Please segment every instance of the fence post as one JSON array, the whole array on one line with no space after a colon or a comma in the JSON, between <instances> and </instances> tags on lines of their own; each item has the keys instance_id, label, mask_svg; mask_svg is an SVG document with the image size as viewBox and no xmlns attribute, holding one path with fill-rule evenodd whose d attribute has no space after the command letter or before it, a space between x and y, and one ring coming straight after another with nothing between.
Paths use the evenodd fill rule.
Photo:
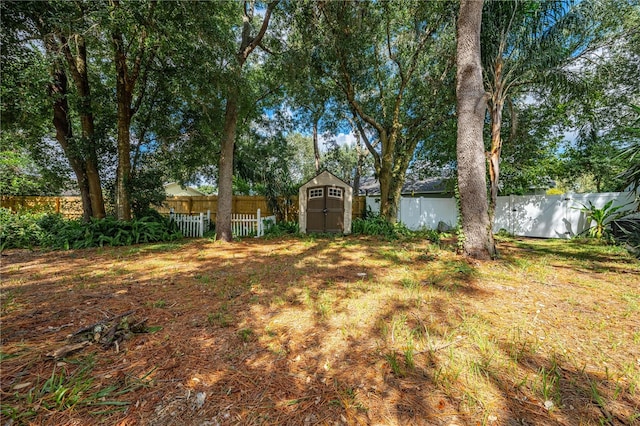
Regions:
<instances>
[{"instance_id":1,"label":"fence post","mask_svg":"<svg viewBox=\"0 0 640 426\"><path fill-rule=\"evenodd\" d=\"M261 218L261 210L259 207L257 210L257 236L259 237L263 236L263 226Z\"/></svg>"},{"instance_id":2,"label":"fence post","mask_svg":"<svg viewBox=\"0 0 640 426\"><path fill-rule=\"evenodd\" d=\"M202 238L204 234L204 214L201 212L199 216L200 216L199 227L199 237L201 237Z\"/></svg>"}]
</instances>

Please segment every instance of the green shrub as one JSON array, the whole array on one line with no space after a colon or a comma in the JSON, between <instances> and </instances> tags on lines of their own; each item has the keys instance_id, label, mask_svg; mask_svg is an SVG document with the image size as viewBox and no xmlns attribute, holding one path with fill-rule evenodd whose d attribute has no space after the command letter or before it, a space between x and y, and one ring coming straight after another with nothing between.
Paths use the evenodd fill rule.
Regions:
<instances>
[{"instance_id":1,"label":"green shrub","mask_svg":"<svg viewBox=\"0 0 640 426\"><path fill-rule=\"evenodd\" d=\"M438 230L432 229L424 229L417 231L414 233L417 238L429 240L434 243L439 243L441 239L442 235Z\"/></svg>"},{"instance_id":2,"label":"green shrub","mask_svg":"<svg viewBox=\"0 0 640 426\"><path fill-rule=\"evenodd\" d=\"M116 246L155 242L171 241L181 237L175 226L166 218L156 215L144 217L130 221L119 221L110 217L102 219L91 219L88 223L81 220L65 220L60 215L50 214L12 213L5 209L0 209L0 249L17 248L32 248L36 246L52 249L77 249L109 245Z\"/></svg>"},{"instance_id":3,"label":"green shrub","mask_svg":"<svg viewBox=\"0 0 640 426\"><path fill-rule=\"evenodd\" d=\"M5 208L0 208L0 251L5 249L14 248L31 248L39 245L43 237L43 232L39 222L46 216L51 215L46 213L30 213L28 212L14 213Z\"/></svg>"},{"instance_id":4,"label":"green shrub","mask_svg":"<svg viewBox=\"0 0 640 426\"><path fill-rule=\"evenodd\" d=\"M405 226L405 225L399 222L395 223L390 223L378 214L368 212L366 218L356 218L352 223L352 233L356 235L370 235L383 236L391 239L395 239L401 236L408 236L414 233Z\"/></svg>"},{"instance_id":5,"label":"green shrub","mask_svg":"<svg viewBox=\"0 0 640 426\"><path fill-rule=\"evenodd\" d=\"M284 235L295 235L299 233L299 224L296 222L281 221L283 222L275 223L269 222L265 227L264 236L272 238L280 237Z\"/></svg>"},{"instance_id":6,"label":"green shrub","mask_svg":"<svg viewBox=\"0 0 640 426\"><path fill-rule=\"evenodd\" d=\"M506 238L510 238L514 236L513 234L506 229L505 228L502 228L494 235L497 236Z\"/></svg>"},{"instance_id":7,"label":"green shrub","mask_svg":"<svg viewBox=\"0 0 640 426\"><path fill-rule=\"evenodd\" d=\"M425 239L435 243L439 243L441 238L441 234L438 230L425 228L415 231L410 230L403 223L399 222L393 224L388 222L377 213L368 210L365 218L357 218L352 221L352 234L357 235L364 235L381 236L390 239L396 239L406 237L410 238Z\"/></svg>"},{"instance_id":8,"label":"green shrub","mask_svg":"<svg viewBox=\"0 0 640 426\"><path fill-rule=\"evenodd\" d=\"M640 259L640 219L629 217L627 218L623 218L612 222L612 233L614 238L617 243L623 245L633 254Z\"/></svg>"}]
</instances>

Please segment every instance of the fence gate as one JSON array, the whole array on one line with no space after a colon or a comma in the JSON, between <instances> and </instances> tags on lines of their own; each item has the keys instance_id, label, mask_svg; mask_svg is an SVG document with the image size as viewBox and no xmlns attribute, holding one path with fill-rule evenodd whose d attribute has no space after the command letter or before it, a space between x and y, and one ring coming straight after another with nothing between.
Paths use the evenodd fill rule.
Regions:
<instances>
[{"instance_id":1,"label":"fence gate","mask_svg":"<svg viewBox=\"0 0 640 426\"><path fill-rule=\"evenodd\" d=\"M170 210L170 220L176 223L180 231L184 237L190 237L194 238L199 237L203 237L205 231L209 230L211 221L210 218L210 211L208 210L206 214L200 212L198 215L178 214L174 213L173 209Z\"/></svg>"},{"instance_id":2,"label":"fence gate","mask_svg":"<svg viewBox=\"0 0 640 426\"><path fill-rule=\"evenodd\" d=\"M245 214L232 214L231 224L232 226L232 235L235 237L246 237L251 236L260 237L264 235L265 227L264 221L273 221L275 224L275 216L263 217L261 215L261 210L257 209L257 215Z\"/></svg>"}]
</instances>

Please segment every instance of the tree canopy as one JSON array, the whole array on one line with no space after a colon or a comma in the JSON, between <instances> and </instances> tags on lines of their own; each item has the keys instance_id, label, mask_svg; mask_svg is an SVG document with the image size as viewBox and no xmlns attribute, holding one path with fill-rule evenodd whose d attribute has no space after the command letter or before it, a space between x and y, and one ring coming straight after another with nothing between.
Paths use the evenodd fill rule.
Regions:
<instances>
[{"instance_id":1,"label":"tree canopy","mask_svg":"<svg viewBox=\"0 0 640 426\"><path fill-rule=\"evenodd\" d=\"M456 23L459 16L458 3L392 0L383 2L335 1L108 2L10 1L2 2L2 97L2 194L54 194L74 185L83 198L85 218L115 214L124 220L162 198L162 182L207 183L219 193L223 208L233 192L268 194L273 197L295 193L295 187L323 168L356 185L363 176L380 180L382 215L394 222L406 170L425 176L456 168ZM638 139L632 129L637 118L631 105L640 105L639 12L638 3L620 0L547 2L541 1L484 1L480 39L484 91L488 105L482 137L488 157L490 200L499 194L521 193L558 183L564 190L622 190L638 157L628 154ZM351 145L337 145L338 134L350 135ZM221 220L231 213L225 208L217 215Z\"/></svg>"}]
</instances>

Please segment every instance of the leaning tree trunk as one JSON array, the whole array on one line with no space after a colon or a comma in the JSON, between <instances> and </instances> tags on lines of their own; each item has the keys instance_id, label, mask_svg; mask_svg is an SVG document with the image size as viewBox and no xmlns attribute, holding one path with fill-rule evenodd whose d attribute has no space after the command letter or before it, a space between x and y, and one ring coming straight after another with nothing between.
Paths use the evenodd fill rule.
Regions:
<instances>
[{"instance_id":1,"label":"leaning tree trunk","mask_svg":"<svg viewBox=\"0 0 640 426\"><path fill-rule=\"evenodd\" d=\"M87 144L85 156L85 165L91 198L93 216L99 218L104 218L106 215L101 181L99 173L98 160L96 149L94 118L91 109L91 102L88 81L88 77L85 70L83 77L83 90L80 94L82 98L81 105L81 124L84 143Z\"/></svg>"},{"instance_id":2,"label":"leaning tree trunk","mask_svg":"<svg viewBox=\"0 0 640 426\"><path fill-rule=\"evenodd\" d=\"M356 129L354 129L356 137L356 146L355 144L357 161L353 181L353 194L358 197L360 188L361 175L364 161L364 157L362 151L361 141Z\"/></svg>"},{"instance_id":3,"label":"leaning tree trunk","mask_svg":"<svg viewBox=\"0 0 640 426\"><path fill-rule=\"evenodd\" d=\"M502 120L502 102L497 102L492 104L490 109L491 125L491 151L486 154L489 168L490 188L489 211L489 215L490 223L492 223L495 215L495 210L497 203L499 179L500 177L500 161L502 142L500 133Z\"/></svg>"},{"instance_id":4,"label":"leaning tree trunk","mask_svg":"<svg viewBox=\"0 0 640 426\"><path fill-rule=\"evenodd\" d=\"M49 86L49 94L53 102L53 123L56 130L56 139L63 150L76 177L81 196L84 221L89 221L93 214L87 175L82 158L78 154L78 149L69 145L73 138L73 132L71 122L69 116L69 107L67 98L68 94L68 81L67 76L62 66L56 58L56 44L52 35L45 36L45 46L47 53L54 57Z\"/></svg>"},{"instance_id":5,"label":"leaning tree trunk","mask_svg":"<svg viewBox=\"0 0 640 426\"><path fill-rule=\"evenodd\" d=\"M458 183L460 195L460 211L462 222L464 255L479 259L489 259L495 255L495 246L489 220L486 185L486 170L483 139L483 129L486 107L486 100L483 85L480 49L480 35L483 1L473 0L461 0L457 32L457 65L456 88L458 121L457 136Z\"/></svg>"},{"instance_id":6,"label":"leaning tree trunk","mask_svg":"<svg viewBox=\"0 0 640 426\"><path fill-rule=\"evenodd\" d=\"M68 40L64 35L59 35L62 49L77 89L80 102L79 112L82 134L82 150L84 161L84 165L91 203L93 217L102 218L106 216L100 176L94 136L95 130L91 101L91 95L87 65L87 52L85 40L81 34L74 35L76 55L72 53Z\"/></svg>"},{"instance_id":7,"label":"leaning tree trunk","mask_svg":"<svg viewBox=\"0 0 640 426\"><path fill-rule=\"evenodd\" d=\"M316 173L319 173L320 169L320 155L318 137L318 129L319 121L320 117L315 117L313 125L313 146L314 150L315 168Z\"/></svg>"},{"instance_id":8,"label":"leaning tree trunk","mask_svg":"<svg viewBox=\"0 0 640 426\"><path fill-rule=\"evenodd\" d=\"M50 92L53 99L53 123L56 130L56 139L62 148L76 177L81 196L84 221L89 221L93 214L90 193L86 171L82 159L77 156L74 149L69 145L69 141L73 139L72 127L68 115L69 108L67 98L67 80L64 71L59 69L54 71L53 80L50 86Z\"/></svg>"},{"instance_id":9,"label":"leaning tree trunk","mask_svg":"<svg viewBox=\"0 0 640 426\"><path fill-rule=\"evenodd\" d=\"M502 145L501 133L502 121L502 116L504 104L504 95L503 64L501 58L497 58L495 63L494 72L493 92L491 98L490 112L491 132L491 150L486 154L489 168L490 187L489 216L490 223L493 224L497 202L500 173L500 161Z\"/></svg>"}]
</instances>

